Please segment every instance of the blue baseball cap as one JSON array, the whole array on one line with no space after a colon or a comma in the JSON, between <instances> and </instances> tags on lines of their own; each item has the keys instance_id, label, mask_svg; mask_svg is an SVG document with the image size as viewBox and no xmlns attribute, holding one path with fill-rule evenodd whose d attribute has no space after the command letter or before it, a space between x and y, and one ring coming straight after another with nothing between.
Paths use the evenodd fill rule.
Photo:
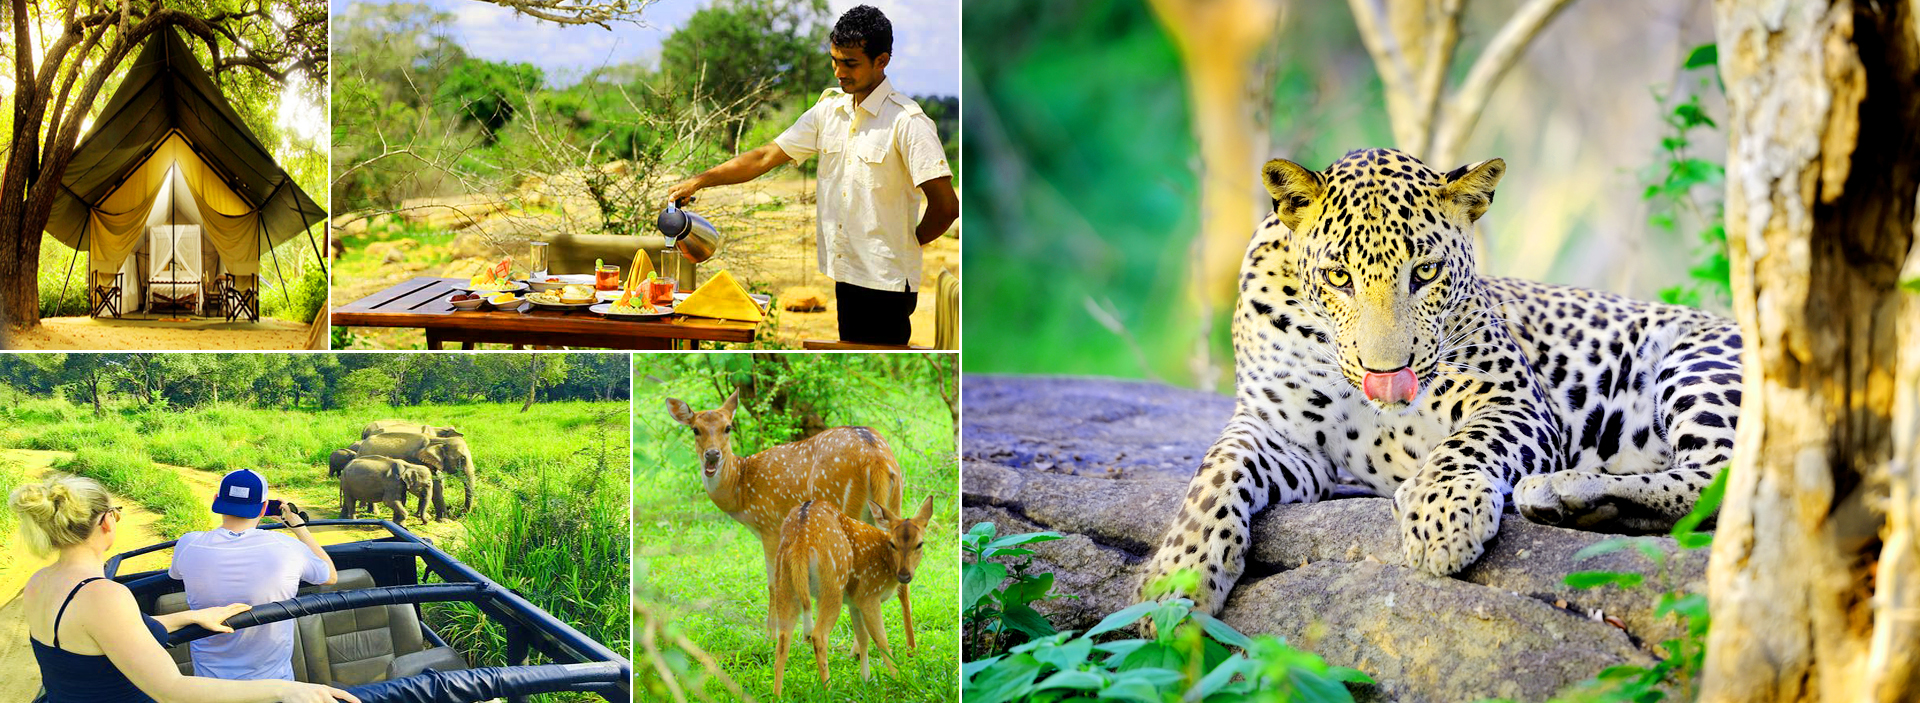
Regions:
<instances>
[{"instance_id":1,"label":"blue baseball cap","mask_svg":"<svg viewBox=\"0 0 1920 703\"><path fill-rule=\"evenodd\" d=\"M243 518L260 518L266 501L267 483L261 475L251 470L242 469L231 472L222 478L217 494L212 504L212 512Z\"/></svg>"}]
</instances>

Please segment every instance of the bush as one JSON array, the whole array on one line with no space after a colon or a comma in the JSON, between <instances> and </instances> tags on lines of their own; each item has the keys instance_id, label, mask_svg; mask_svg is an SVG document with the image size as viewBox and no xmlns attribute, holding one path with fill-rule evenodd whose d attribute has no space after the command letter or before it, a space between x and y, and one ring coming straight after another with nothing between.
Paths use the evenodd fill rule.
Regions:
<instances>
[{"instance_id":1,"label":"bush","mask_svg":"<svg viewBox=\"0 0 1920 703\"><path fill-rule=\"evenodd\" d=\"M289 283L290 290L279 292L264 292L261 312L264 316L310 324L326 303L328 295L328 275L326 267L310 259L303 259L302 271L297 279Z\"/></svg>"},{"instance_id":2,"label":"bush","mask_svg":"<svg viewBox=\"0 0 1920 703\"><path fill-rule=\"evenodd\" d=\"M75 259L75 251L49 236L44 236L41 245L38 284L41 317L86 315L89 311L86 255Z\"/></svg>"},{"instance_id":3,"label":"bush","mask_svg":"<svg viewBox=\"0 0 1920 703\"><path fill-rule=\"evenodd\" d=\"M130 444L91 445L80 448L72 458L56 465L57 470L94 479L123 499L135 501L160 515L153 528L164 539L173 539L202 525L206 514L204 497L196 495L185 482L171 472L157 468L146 453Z\"/></svg>"},{"instance_id":4,"label":"bush","mask_svg":"<svg viewBox=\"0 0 1920 703\"><path fill-rule=\"evenodd\" d=\"M963 565L963 590L961 603L964 614L967 656L981 658L1006 651L1008 646L1016 643L1015 636L1028 640L1057 634L1052 624L1030 606L1032 602L1066 596L1049 594L1054 578L1052 573L1031 574L1032 552L1022 545L1061 539L1063 535L1053 532L1023 533L995 539L996 524L985 522L974 525L962 538L963 551L973 558ZM1023 557L1009 570L1008 565L991 561L998 557Z\"/></svg>"}]
</instances>

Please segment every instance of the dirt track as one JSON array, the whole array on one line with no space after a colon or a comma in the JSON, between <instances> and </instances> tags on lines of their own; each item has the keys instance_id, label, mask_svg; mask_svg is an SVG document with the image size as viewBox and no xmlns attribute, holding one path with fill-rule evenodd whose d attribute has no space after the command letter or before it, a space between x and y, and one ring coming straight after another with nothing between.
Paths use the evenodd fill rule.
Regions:
<instances>
[{"instance_id":1,"label":"dirt track","mask_svg":"<svg viewBox=\"0 0 1920 703\"><path fill-rule=\"evenodd\" d=\"M12 332L7 339L12 348L27 350L59 350L64 349L97 350L126 349L132 350L207 349L227 350L292 350L305 348L307 325L264 317L259 323L207 321L201 320L179 323L150 320L105 320L86 317L43 318L40 325L30 330Z\"/></svg>"},{"instance_id":2,"label":"dirt track","mask_svg":"<svg viewBox=\"0 0 1920 703\"><path fill-rule=\"evenodd\" d=\"M22 610L21 593L30 574L53 561L32 556L17 536L7 541L7 558L0 562L0 673L0 703L30 700L39 690L39 673L31 651ZM115 504L124 506L123 522L113 550L117 553L164 540L153 528L159 516L143 507L135 500L117 494ZM276 491L276 495L296 501L316 520L338 517L338 497L315 490ZM73 455L69 452L0 449L0 459L24 462L27 474L37 479L48 473L55 462ZM449 520L422 525L411 514L405 528L444 546L464 536L463 523ZM213 496L221 476L217 472L159 464L154 465L178 474L196 493ZM121 566L120 573L165 569L171 556L163 551L130 560ZM324 545L366 538L366 531L314 528L315 538ZM206 526L210 528L217 523L210 511ZM0 487L0 493L9 492L12 486ZM379 517L390 517L381 509Z\"/></svg>"}]
</instances>

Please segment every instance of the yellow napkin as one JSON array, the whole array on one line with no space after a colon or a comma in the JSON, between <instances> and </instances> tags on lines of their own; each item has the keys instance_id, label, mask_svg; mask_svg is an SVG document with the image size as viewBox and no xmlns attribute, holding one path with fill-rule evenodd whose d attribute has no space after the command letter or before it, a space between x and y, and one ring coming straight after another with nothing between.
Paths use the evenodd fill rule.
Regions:
<instances>
[{"instance_id":1,"label":"yellow napkin","mask_svg":"<svg viewBox=\"0 0 1920 703\"><path fill-rule=\"evenodd\" d=\"M726 271L722 270L677 305L674 311L679 314L753 322L760 322L763 318L763 312L741 285Z\"/></svg>"},{"instance_id":2,"label":"yellow napkin","mask_svg":"<svg viewBox=\"0 0 1920 703\"><path fill-rule=\"evenodd\" d=\"M654 269L644 247L637 250L630 265L628 278L620 296L615 305L624 305L631 300L640 287L649 279L649 274L653 273Z\"/></svg>"}]
</instances>

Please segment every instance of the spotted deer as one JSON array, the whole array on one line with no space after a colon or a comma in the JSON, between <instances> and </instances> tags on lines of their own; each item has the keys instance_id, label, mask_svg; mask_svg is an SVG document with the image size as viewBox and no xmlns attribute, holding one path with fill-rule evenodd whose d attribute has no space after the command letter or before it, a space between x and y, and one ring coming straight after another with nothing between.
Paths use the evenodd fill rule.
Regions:
<instances>
[{"instance_id":1,"label":"spotted deer","mask_svg":"<svg viewBox=\"0 0 1920 703\"><path fill-rule=\"evenodd\" d=\"M871 526L847 516L825 501L806 501L792 510L781 526L769 597L769 618L776 636L774 696L779 697L795 623L818 603L807 637L813 645L820 682L824 685L829 678L827 640L843 601L851 611L855 643L854 651L864 680L872 677L868 657L868 639L878 648L889 671L898 674L884 632L880 606L897 591L904 596L922 557L925 529L932 516L933 504L931 496L924 501L915 517L906 520L887 508L871 501L866 507L877 523Z\"/></svg>"},{"instance_id":2,"label":"spotted deer","mask_svg":"<svg viewBox=\"0 0 1920 703\"><path fill-rule=\"evenodd\" d=\"M830 504L839 512L873 523L869 502L897 512L901 507L902 483L900 469L886 441L867 427L835 427L801 441L771 447L746 458L733 455L730 438L738 399L737 391L715 410L695 412L682 400L667 398L671 417L692 429L699 458L703 485L712 502L761 540L767 575L771 581L782 522L795 507L808 500ZM915 647L909 594L904 584L898 588L908 648Z\"/></svg>"}]
</instances>

